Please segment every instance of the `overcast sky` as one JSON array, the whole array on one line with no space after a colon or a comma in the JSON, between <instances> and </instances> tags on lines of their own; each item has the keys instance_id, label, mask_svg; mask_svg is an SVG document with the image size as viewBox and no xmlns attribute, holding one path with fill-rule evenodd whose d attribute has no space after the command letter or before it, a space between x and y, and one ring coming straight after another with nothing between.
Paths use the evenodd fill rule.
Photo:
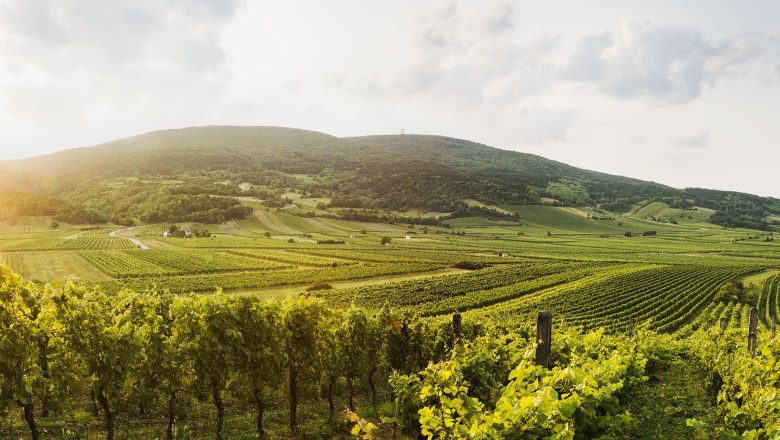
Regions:
<instances>
[{"instance_id":1,"label":"overcast sky","mask_svg":"<svg viewBox=\"0 0 780 440\"><path fill-rule=\"evenodd\" d=\"M338 0L284 1L198 0L0 0L0 158L26 157L72 147L86 146L157 129L216 124L291 126L321 131L339 136L406 133L438 134L473 140L501 148L533 153L585 168L655 181L678 187L698 186L780 196L776 170L780 161L780 1L502 1Z\"/></svg>"}]
</instances>

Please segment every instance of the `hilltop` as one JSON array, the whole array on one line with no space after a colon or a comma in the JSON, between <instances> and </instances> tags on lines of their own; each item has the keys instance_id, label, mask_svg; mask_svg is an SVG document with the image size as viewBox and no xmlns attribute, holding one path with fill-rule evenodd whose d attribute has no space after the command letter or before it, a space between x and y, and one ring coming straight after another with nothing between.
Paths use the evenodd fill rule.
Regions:
<instances>
[{"instance_id":1,"label":"hilltop","mask_svg":"<svg viewBox=\"0 0 780 440\"><path fill-rule=\"evenodd\" d=\"M552 179L579 179L651 186L665 189L669 187L655 183L578 168L533 154L505 150L466 140L442 136L408 134L410 135L385 135L354 137L350 139L360 143L382 147L402 155L438 162L459 170L472 172L476 175L493 178L521 180L530 184L544 185Z\"/></svg>"},{"instance_id":2,"label":"hilltop","mask_svg":"<svg viewBox=\"0 0 780 440\"><path fill-rule=\"evenodd\" d=\"M180 173L193 174L204 171L250 172L264 170L275 170L287 173L319 173L326 169L348 169L354 164L343 161L365 151L368 147L318 132L287 128L269 127L208 126L156 131L113 141L91 147L70 149L47 155L4 163L19 170L22 174L35 177L50 176L51 180L74 174L88 174L92 176L114 177L171 175Z\"/></svg>"},{"instance_id":3,"label":"hilltop","mask_svg":"<svg viewBox=\"0 0 780 440\"><path fill-rule=\"evenodd\" d=\"M388 211L430 211L465 216L501 216L491 206L550 203L571 206L590 206L624 214L639 205L660 202L673 209L690 209L697 206L714 211L709 221L725 226L770 229L768 217L780 213L780 200L740 193L698 189L676 189L657 183L582 169L535 155L505 150L470 141L440 136L416 135L393 135L340 138L319 132L279 127L210 126L157 131L101 144L23 160L0 162L0 169L6 169L0 187L18 194L24 192L57 200L56 206L68 205L69 220L102 218L124 223L169 220L194 220L185 217L195 211L220 210L222 217L214 215L211 220L232 218L224 212L232 206L208 202L204 209L187 208L178 213L163 213L171 203L190 205L200 203L193 196L253 196L272 208L286 205L285 194L291 191L322 200L321 209ZM16 202L13 211L19 215L40 215L41 208L32 213ZM152 203L143 209L132 206ZM165 189L154 182L165 181Z\"/></svg>"}]
</instances>

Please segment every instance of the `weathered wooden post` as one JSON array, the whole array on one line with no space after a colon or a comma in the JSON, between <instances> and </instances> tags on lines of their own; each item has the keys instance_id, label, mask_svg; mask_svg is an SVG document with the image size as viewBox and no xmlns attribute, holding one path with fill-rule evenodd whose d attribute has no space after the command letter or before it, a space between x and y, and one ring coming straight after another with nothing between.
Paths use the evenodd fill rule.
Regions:
<instances>
[{"instance_id":1,"label":"weathered wooden post","mask_svg":"<svg viewBox=\"0 0 780 440\"><path fill-rule=\"evenodd\" d=\"M719 341L722 337L728 325L728 319L725 317L721 317L720 320L720 332L716 338L716 341Z\"/></svg>"},{"instance_id":2,"label":"weathered wooden post","mask_svg":"<svg viewBox=\"0 0 780 440\"><path fill-rule=\"evenodd\" d=\"M749 320L748 349L752 356L755 356L756 350L757 340L758 318L758 310L754 307L750 309Z\"/></svg>"},{"instance_id":3,"label":"weathered wooden post","mask_svg":"<svg viewBox=\"0 0 780 440\"><path fill-rule=\"evenodd\" d=\"M298 430L297 421L297 408L298 404L297 393L297 380L299 372L294 362L291 357L289 364L289 403L290 411L289 409L290 419L289 424L290 432L294 433Z\"/></svg>"},{"instance_id":4,"label":"weathered wooden post","mask_svg":"<svg viewBox=\"0 0 780 440\"><path fill-rule=\"evenodd\" d=\"M452 315L453 333L453 348L457 347L460 344L462 331L462 318L460 313L456 313Z\"/></svg>"},{"instance_id":5,"label":"weathered wooden post","mask_svg":"<svg viewBox=\"0 0 780 440\"><path fill-rule=\"evenodd\" d=\"M772 335L772 339L774 339L776 335L776 320L777 322L776 316L773 316L772 321L772 329L771 327Z\"/></svg>"},{"instance_id":6,"label":"weathered wooden post","mask_svg":"<svg viewBox=\"0 0 780 440\"><path fill-rule=\"evenodd\" d=\"M536 364L546 368L550 368L550 352L552 328L552 313L548 311L541 311L538 313L537 326L537 333L536 337L537 341L536 358Z\"/></svg>"},{"instance_id":7,"label":"weathered wooden post","mask_svg":"<svg viewBox=\"0 0 780 440\"><path fill-rule=\"evenodd\" d=\"M411 365L412 351L410 336L409 323L407 319L403 319L400 331L401 341L401 350L403 362L403 370L406 374L410 374L412 369Z\"/></svg>"},{"instance_id":8,"label":"weathered wooden post","mask_svg":"<svg viewBox=\"0 0 780 440\"><path fill-rule=\"evenodd\" d=\"M633 339L635 336L635 318L632 318L629 325L629 332L628 330L629 337Z\"/></svg>"}]
</instances>

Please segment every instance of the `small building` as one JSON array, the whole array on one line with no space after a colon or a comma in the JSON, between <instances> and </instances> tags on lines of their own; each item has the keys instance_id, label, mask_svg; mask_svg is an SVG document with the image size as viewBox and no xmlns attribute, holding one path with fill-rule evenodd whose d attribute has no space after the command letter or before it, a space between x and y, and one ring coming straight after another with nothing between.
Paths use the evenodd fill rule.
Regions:
<instances>
[{"instance_id":1,"label":"small building","mask_svg":"<svg viewBox=\"0 0 780 440\"><path fill-rule=\"evenodd\" d=\"M507 252L499 252L498 255L500 257L509 257L509 253Z\"/></svg>"},{"instance_id":2,"label":"small building","mask_svg":"<svg viewBox=\"0 0 780 440\"><path fill-rule=\"evenodd\" d=\"M409 235L405 236L405 238L406 240L410 240L411 238L411 236L407 236Z\"/></svg>"}]
</instances>

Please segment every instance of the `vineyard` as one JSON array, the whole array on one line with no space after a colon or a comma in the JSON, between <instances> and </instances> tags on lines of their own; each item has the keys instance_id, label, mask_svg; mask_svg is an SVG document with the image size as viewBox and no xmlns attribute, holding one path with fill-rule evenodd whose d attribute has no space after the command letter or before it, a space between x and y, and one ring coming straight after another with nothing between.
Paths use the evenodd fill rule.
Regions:
<instances>
[{"instance_id":1,"label":"vineyard","mask_svg":"<svg viewBox=\"0 0 780 440\"><path fill-rule=\"evenodd\" d=\"M179 273L206 273L232 271L241 271L283 269L291 266L273 262L247 258L220 252L186 251L151 250L140 252L134 252L135 257L154 264L179 270Z\"/></svg>"},{"instance_id":2,"label":"vineyard","mask_svg":"<svg viewBox=\"0 0 780 440\"><path fill-rule=\"evenodd\" d=\"M145 432L153 437L177 438L183 430L212 431L220 439L254 431L261 436L312 429L316 421L340 418L346 422L315 426L320 434L332 437L390 438L467 439L523 438L631 438L636 432L636 417L628 409L648 385L648 378L688 352L712 375L725 418L718 432L729 437L774 438L779 433L780 414L773 403L777 381L778 344L767 328L756 332L757 355L744 350L744 329L698 326L691 337L680 339L639 326L616 334L559 323L552 332L541 313L534 337L534 319L494 319L469 314L428 320L385 306L375 311L355 307L333 308L318 300L268 302L251 296L177 295L155 290L108 293L101 289L68 283L59 288L37 286L2 267L0 289L0 385L13 399L0 400L1 410L21 409L25 416L0 428L3 436L42 438L63 427L61 415L76 410L85 414L67 425L78 431L101 419L105 436L112 440L118 432ZM620 264L602 269L599 283L610 283L629 272ZM714 428L690 416L683 421L691 438ZM670 268L648 266L634 270L630 277L656 277ZM704 279L684 278L678 284L688 286L722 276L717 271ZM498 269L495 285L516 282ZM583 276L596 267L586 266L574 270ZM681 267L673 274L682 276L691 268ZM545 269L553 276L562 273L552 266Z\"/></svg>"},{"instance_id":3,"label":"vineyard","mask_svg":"<svg viewBox=\"0 0 780 440\"><path fill-rule=\"evenodd\" d=\"M759 317L760 321L766 328L770 328L773 322L775 322L778 318L777 313L780 306L780 275L775 275L767 279L762 286L759 295L758 303Z\"/></svg>"},{"instance_id":4,"label":"vineyard","mask_svg":"<svg viewBox=\"0 0 780 440\"><path fill-rule=\"evenodd\" d=\"M577 209L529 208L527 223L466 219L443 226L370 223L298 216L295 211L257 211L246 220L199 227L212 233L202 238L164 237L165 224L132 228L65 226L53 231L44 220L29 221L30 228L0 229L0 260L35 283L26 283L4 268L0 328L0 378L0 438L25 438L37 428L40 438L71 438L69 433L90 432L90 439L111 433L130 438L202 438L205 431L233 439L262 430L268 438L563 438L712 438L716 435L772 438L773 409L765 407L772 385L776 348L770 334L780 306L780 248L766 236L747 231L688 226L660 227L655 235L641 236L650 220L625 220L638 236L618 234L615 220L591 220ZM643 396L669 394L665 380L680 381L697 390L705 380L722 398L704 397L704 410L686 403L651 429L655 414ZM550 368L537 366L534 327L540 309L553 313ZM746 356L744 337L754 307L759 328L757 356ZM743 391L746 382L760 377L760 389ZM554 215L549 228L542 226L545 215ZM722 359L748 366L748 373ZM458 332L452 314L462 317ZM708 410L725 418L703 416ZM674 373L682 364L687 374Z\"/></svg>"},{"instance_id":5,"label":"vineyard","mask_svg":"<svg viewBox=\"0 0 780 440\"><path fill-rule=\"evenodd\" d=\"M43 251L66 250L104 250L135 249L136 247L133 243L127 240L118 238L102 238L80 237L78 238L35 238L15 240L3 240L0 244L0 251Z\"/></svg>"},{"instance_id":6,"label":"vineyard","mask_svg":"<svg viewBox=\"0 0 780 440\"><path fill-rule=\"evenodd\" d=\"M755 345L757 349L753 352L745 349L748 345L745 341L746 326L723 331L715 328L697 333L690 342L693 351L702 368L709 372L711 381L717 386L717 394L718 408L721 412L724 426L722 435L726 438L764 438L771 439L780 437L780 407L777 403L778 384L780 384L780 341L775 336L775 332L755 331ZM693 420L693 426L701 426L700 422Z\"/></svg>"},{"instance_id":7,"label":"vineyard","mask_svg":"<svg viewBox=\"0 0 780 440\"><path fill-rule=\"evenodd\" d=\"M258 434L265 434L265 402L288 384L288 427L294 431L310 414L298 412L299 398L312 399L304 390L315 384L328 385L322 409L334 416L336 399L343 399L361 430L372 436L387 428L406 434L421 433L429 438L459 438L478 421L484 439L512 433L539 436L565 432L586 436L621 433L631 418L620 409L619 394L646 379L646 359L659 349L651 333L640 342L608 337L600 332L584 335L564 333L554 338L550 370L536 365L531 354L534 344L529 328L513 325L490 327L487 322L470 324L461 335L446 322L410 320L387 309L373 315L356 308L338 311L313 300L271 304L251 297L207 296L178 296L152 291L108 295L103 291L69 284L60 289L40 289L2 268L0 355L4 361L0 365L3 388L17 396L16 401L3 402L6 408L17 404L24 409L25 422L34 439L40 437L38 410L50 415L88 402L90 393L100 407L108 439L112 439L121 418L128 417L132 407L166 414L154 434L173 439L183 411L197 401L213 404L217 439L226 431L226 400L256 406ZM385 425L363 422L355 412L358 393L363 402L395 401L396 413L394 421ZM32 368L42 359L51 369ZM345 383L348 389L333 392L336 383ZM357 382L369 386L367 391L357 391ZM580 371L571 381L565 371ZM453 418L444 424L435 421L442 416Z\"/></svg>"},{"instance_id":8,"label":"vineyard","mask_svg":"<svg viewBox=\"0 0 780 440\"><path fill-rule=\"evenodd\" d=\"M385 304L399 308L414 308L418 313L427 314L421 310L428 306L436 306L453 299L469 299L466 297L486 297L485 292L499 287L510 286L510 291L518 291L515 285L549 275L576 270L584 266L598 267L588 263L576 264L557 262L547 262L529 261L520 267L505 265L456 275L442 276L429 279L422 283L414 281L401 282L339 290L319 295L335 305L346 306L352 303L365 307L378 308Z\"/></svg>"},{"instance_id":9,"label":"vineyard","mask_svg":"<svg viewBox=\"0 0 780 440\"><path fill-rule=\"evenodd\" d=\"M267 261L245 258L220 252L213 252L154 250L146 251L120 251L98 252L84 252L80 254L105 273L117 278L196 274L205 274L218 272L260 271L289 268L293 266L271 261Z\"/></svg>"},{"instance_id":10,"label":"vineyard","mask_svg":"<svg viewBox=\"0 0 780 440\"><path fill-rule=\"evenodd\" d=\"M330 258L298 253L269 250L242 249L241 250L231 252L237 255L290 264L306 266L322 267L356 264L360 261L353 261L344 259Z\"/></svg>"},{"instance_id":11,"label":"vineyard","mask_svg":"<svg viewBox=\"0 0 780 440\"><path fill-rule=\"evenodd\" d=\"M391 264L372 264L350 265L334 268L330 267L318 269L299 269L259 272L245 272L233 274L226 274L185 276L158 278L139 278L119 280L99 283L107 290L113 292L126 288L141 290L154 286L176 292L213 292L218 289L231 290L241 290L253 288L263 288L281 286L311 284L317 282L323 282L353 280L392 275L399 275L431 271L442 268L442 264L389 263Z\"/></svg>"}]
</instances>

